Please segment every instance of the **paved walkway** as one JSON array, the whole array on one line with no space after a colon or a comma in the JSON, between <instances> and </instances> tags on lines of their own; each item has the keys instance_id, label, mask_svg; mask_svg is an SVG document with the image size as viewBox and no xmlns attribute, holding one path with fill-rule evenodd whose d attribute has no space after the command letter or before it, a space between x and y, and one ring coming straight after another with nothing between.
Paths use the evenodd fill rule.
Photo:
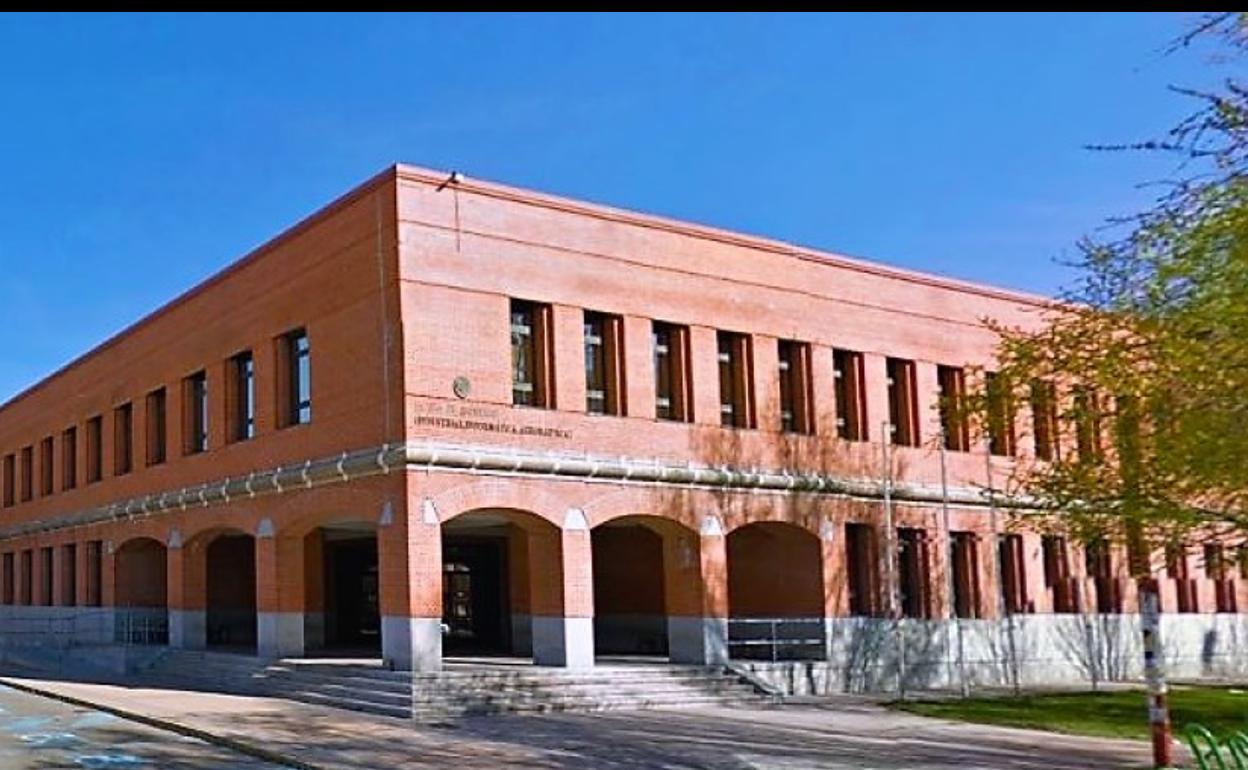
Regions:
<instances>
[{"instance_id":1,"label":"paved walkway","mask_svg":"<svg viewBox=\"0 0 1248 770\"><path fill-rule=\"evenodd\" d=\"M863 699L844 698L773 708L695 708L661 711L473 718L440 728L273 699L30 679L2 679L7 683L93 703L259 747L298 760L297 766L337 770L454 768L468 770L507 767L539 769L570 768L604 770L970 770L1108 770L1149 766L1148 746L1144 743L1061 736L1039 732L956 723L891 712Z\"/></svg>"}]
</instances>

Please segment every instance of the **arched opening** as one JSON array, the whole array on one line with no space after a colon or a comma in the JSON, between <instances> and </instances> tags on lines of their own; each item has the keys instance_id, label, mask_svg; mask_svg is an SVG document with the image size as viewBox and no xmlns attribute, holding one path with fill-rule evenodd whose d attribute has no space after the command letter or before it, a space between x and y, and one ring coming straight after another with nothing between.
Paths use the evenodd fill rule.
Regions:
<instances>
[{"instance_id":1,"label":"arched opening","mask_svg":"<svg viewBox=\"0 0 1248 770\"><path fill-rule=\"evenodd\" d=\"M533 615L550 614L554 606L562 607L562 566L559 528L534 514L511 509L480 509L460 514L442 524L442 577L443 651L448 656L484 655L533 656Z\"/></svg>"},{"instance_id":2,"label":"arched opening","mask_svg":"<svg viewBox=\"0 0 1248 770\"><path fill-rule=\"evenodd\" d=\"M668 636L668 613L665 582L664 534L647 524L647 517L629 517L610 521L592 530L594 594L594 633L595 649L599 654L667 656L669 651Z\"/></svg>"},{"instance_id":3,"label":"arched opening","mask_svg":"<svg viewBox=\"0 0 1248 770\"><path fill-rule=\"evenodd\" d=\"M312 531L304 539L305 589L305 641L308 649L330 654L360 656L373 656L381 653L381 634L377 530L375 523L330 523Z\"/></svg>"},{"instance_id":4,"label":"arched opening","mask_svg":"<svg viewBox=\"0 0 1248 770\"><path fill-rule=\"evenodd\" d=\"M729 620L729 650L732 657L769 660L822 658L825 651L823 558L819 538L799 526L777 522L758 522L735 529L727 537Z\"/></svg>"},{"instance_id":5,"label":"arched opening","mask_svg":"<svg viewBox=\"0 0 1248 770\"><path fill-rule=\"evenodd\" d=\"M215 537L207 545L205 553L206 577L206 609L205 616L207 645L214 648L251 652L256 649L257 631L255 537L244 533L230 532Z\"/></svg>"},{"instance_id":6,"label":"arched opening","mask_svg":"<svg viewBox=\"0 0 1248 770\"><path fill-rule=\"evenodd\" d=\"M167 552L164 544L152 538L141 537L124 542L114 553L115 585L115 639L124 644L168 644L167 573Z\"/></svg>"}]
</instances>

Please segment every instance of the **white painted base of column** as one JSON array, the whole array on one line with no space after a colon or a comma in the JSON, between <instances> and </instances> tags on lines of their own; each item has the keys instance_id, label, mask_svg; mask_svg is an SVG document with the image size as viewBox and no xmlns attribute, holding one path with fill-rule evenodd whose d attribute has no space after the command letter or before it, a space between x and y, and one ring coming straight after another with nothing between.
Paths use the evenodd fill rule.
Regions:
<instances>
[{"instance_id":1,"label":"white painted base of column","mask_svg":"<svg viewBox=\"0 0 1248 770\"><path fill-rule=\"evenodd\" d=\"M202 610L172 610L168 611L169 647L181 649L204 649L206 645L206 613Z\"/></svg>"},{"instance_id":2,"label":"white painted base of column","mask_svg":"<svg viewBox=\"0 0 1248 770\"><path fill-rule=\"evenodd\" d=\"M594 631L592 618L575 618L536 616L532 618L532 641L534 662L538 665L583 669L593 668L594 662Z\"/></svg>"},{"instance_id":3,"label":"white painted base of column","mask_svg":"<svg viewBox=\"0 0 1248 770\"><path fill-rule=\"evenodd\" d=\"M274 612L258 612L257 617L257 654L259 658L272 659L301 656L305 653L304 632L304 613Z\"/></svg>"},{"instance_id":4,"label":"white painted base of column","mask_svg":"<svg viewBox=\"0 0 1248 770\"><path fill-rule=\"evenodd\" d=\"M529 614L516 613L511 615L511 650L513 655L524 657L531 657L533 653L532 624L532 618Z\"/></svg>"},{"instance_id":5,"label":"white painted base of column","mask_svg":"<svg viewBox=\"0 0 1248 770\"><path fill-rule=\"evenodd\" d=\"M668 616L667 621L669 657L673 663L683 663L701 665L722 665L728 661L728 624L725 618L674 616Z\"/></svg>"},{"instance_id":6,"label":"white painted base of column","mask_svg":"<svg viewBox=\"0 0 1248 770\"><path fill-rule=\"evenodd\" d=\"M392 616L383 616L381 620L382 652L385 664L396 670L409 670L417 672L435 672L440 670L442 665L442 630L440 618L419 618Z\"/></svg>"}]
</instances>

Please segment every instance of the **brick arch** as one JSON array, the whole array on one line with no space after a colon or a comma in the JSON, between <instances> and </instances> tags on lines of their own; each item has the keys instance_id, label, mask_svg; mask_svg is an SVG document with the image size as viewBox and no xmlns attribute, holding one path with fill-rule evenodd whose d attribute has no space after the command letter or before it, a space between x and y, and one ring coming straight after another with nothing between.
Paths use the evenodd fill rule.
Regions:
<instances>
[{"instance_id":1,"label":"brick arch","mask_svg":"<svg viewBox=\"0 0 1248 770\"><path fill-rule=\"evenodd\" d=\"M582 507L590 527L594 528L616 519L633 516L670 522L674 525L697 533L700 528L701 518L698 505L683 505L678 508L678 515L654 512L662 507L661 502L650 489L627 488L614 491L590 500Z\"/></svg>"},{"instance_id":2,"label":"brick arch","mask_svg":"<svg viewBox=\"0 0 1248 770\"><path fill-rule=\"evenodd\" d=\"M221 536L233 534L256 536L256 526L258 522L244 522L233 524L226 524L219 522L206 522L196 528L187 528L181 529L183 548L190 549L198 549L205 548L214 540Z\"/></svg>"},{"instance_id":3,"label":"brick arch","mask_svg":"<svg viewBox=\"0 0 1248 770\"><path fill-rule=\"evenodd\" d=\"M723 517L724 534L728 535L737 530L757 524L774 524L795 527L816 538L820 538L822 525L825 518L824 513L813 506L811 512L796 514L781 504L770 504L774 502L763 498L746 510L729 514Z\"/></svg>"},{"instance_id":4,"label":"brick arch","mask_svg":"<svg viewBox=\"0 0 1248 770\"><path fill-rule=\"evenodd\" d=\"M167 550L165 542L157 538L145 535L136 535L116 544L113 551L114 597L115 606L124 609L147 609L166 608L168 604L167 583Z\"/></svg>"},{"instance_id":5,"label":"brick arch","mask_svg":"<svg viewBox=\"0 0 1248 770\"><path fill-rule=\"evenodd\" d=\"M562 529L568 509L574 507L567 500L542 489L537 489L513 480L490 480L469 482L442 492L431 498L440 522L444 524L457 517L470 512L489 509L511 511L530 515L547 522L558 528ZM420 508L407 512L414 519L424 514ZM412 503L423 507L424 499Z\"/></svg>"},{"instance_id":6,"label":"brick arch","mask_svg":"<svg viewBox=\"0 0 1248 770\"><path fill-rule=\"evenodd\" d=\"M805 526L781 520L763 520L735 527L726 534L729 610L733 617L818 617L824 614L824 569L821 538Z\"/></svg>"}]
</instances>

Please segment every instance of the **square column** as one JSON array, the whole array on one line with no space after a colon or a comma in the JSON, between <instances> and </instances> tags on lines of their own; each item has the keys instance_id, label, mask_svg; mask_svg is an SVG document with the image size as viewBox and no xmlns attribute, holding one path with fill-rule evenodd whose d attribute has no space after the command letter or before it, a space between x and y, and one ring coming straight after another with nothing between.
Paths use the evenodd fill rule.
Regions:
<instances>
[{"instance_id":1,"label":"square column","mask_svg":"<svg viewBox=\"0 0 1248 770\"><path fill-rule=\"evenodd\" d=\"M547 528L530 533L529 542L530 565L540 565L542 569L531 572L533 611L531 637L534 661L537 665L584 669L594 666L594 622L591 536L583 512L574 509L568 511L564 528L556 532Z\"/></svg>"},{"instance_id":2,"label":"square column","mask_svg":"<svg viewBox=\"0 0 1248 770\"><path fill-rule=\"evenodd\" d=\"M188 565L190 558L182 543L180 534L175 531L170 537L167 549L167 596L169 647L184 649L203 649L206 645L206 618L201 595L198 603L192 601L191 595L195 593L195 585L188 585L189 572L193 572L193 566Z\"/></svg>"},{"instance_id":3,"label":"square column","mask_svg":"<svg viewBox=\"0 0 1248 770\"><path fill-rule=\"evenodd\" d=\"M277 537L268 519L261 522L255 542L257 629L257 653L260 658L271 659L302 656L305 650L303 604L303 544L301 538Z\"/></svg>"},{"instance_id":4,"label":"square column","mask_svg":"<svg viewBox=\"0 0 1248 770\"><path fill-rule=\"evenodd\" d=\"M440 670L442 663L442 541L438 513L429 499L383 515L378 534L382 651L385 664L393 669L432 672ZM409 494L408 500L420 500Z\"/></svg>"},{"instance_id":5,"label":"square column","mask_svg":"<svg viewBox=\"0 0 1248 770\"><path fill-rule=\"evenodd\" d=\"M669 656L672 662L702 665L719 665L728 661L728 593L726 541L718 517L710 516L703 522L701 534L666 537L664 552Z\"/></svg>"}]
</instances>

